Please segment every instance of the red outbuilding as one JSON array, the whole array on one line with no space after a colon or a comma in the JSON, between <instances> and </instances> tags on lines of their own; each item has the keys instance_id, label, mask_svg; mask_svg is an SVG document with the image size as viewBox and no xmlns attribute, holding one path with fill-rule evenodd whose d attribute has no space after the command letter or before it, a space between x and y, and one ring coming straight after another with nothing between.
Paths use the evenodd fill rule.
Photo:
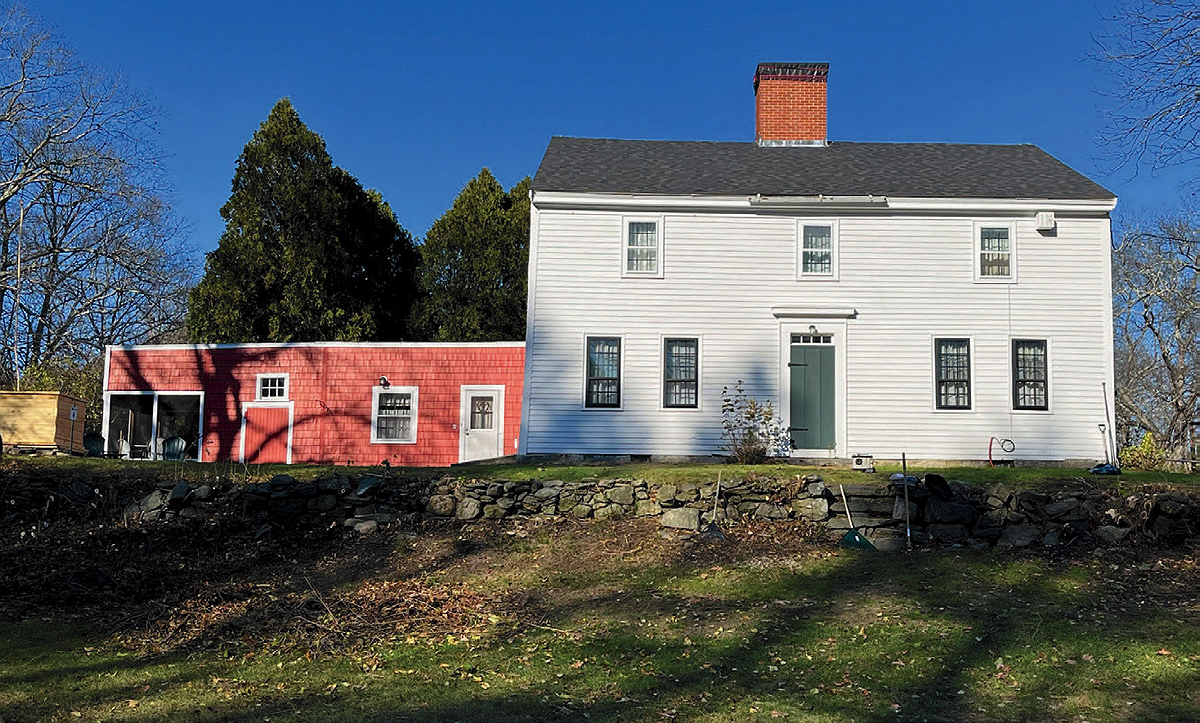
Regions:
<instances>
[{"instance_id":1,"label":"red outbuilding","mask_svg":"<svg viewBox=\"0 0 1200 723\"><path fill-rule=\"evenodd\" d=\"M259 463L391 464L401 466L437 466L514 454L517 449L524 367L524 343L329 343L110 346L106 357L103 424L106 452L121 457Z\"/></svg>"}]
</instances>

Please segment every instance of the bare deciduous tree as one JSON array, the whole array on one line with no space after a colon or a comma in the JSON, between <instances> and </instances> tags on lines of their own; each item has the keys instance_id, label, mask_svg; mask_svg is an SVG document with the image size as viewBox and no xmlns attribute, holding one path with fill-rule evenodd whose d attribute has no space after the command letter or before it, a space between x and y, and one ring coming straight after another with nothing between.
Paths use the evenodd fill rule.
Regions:
<instances>
[{"instance_id":1,"label":"bare deciduous tree","mask_svg":"<svg viewBox=\"0 0 1200 723\"><path fill-rule=\"evenodd\" d=\"M1116 397L1118 422L1130 442L1144 431L1149 431L1172 459L1189 459L1194 424L1200 417L1200 287L1197 280L1200 267L1200 230L1194 215L1159 219L1147 228L1124 231L1114 249L1113 272L1117 388Z\"/></svg>"},{"instance_id":2,"label":"bare deciduous tree","mask_svg":"<svg viewBox=\"0 0 1200 723\"><path fill-rule=\"evenodd\" d=\"M1200 7L1192 0L1132 0L1109 20L1110 33L1099 39L1101 50L1098 56L1110 66L1117 80L1116 100L1119 107L1109 113L1109 123L1103 139L1119 160L1137 162L1148 161L1153 169L1189 163L1200 157Z\"/></svg>"},{"instance_id":3,"label":"bare deciduous tree","mask_svg":"<svg viewBox=\"0 0 1200 723\"><path fill-rule=\"evenodd\" d=\"M114 76L95 72L74 58L70 50L19 6L11 6L0 18L0 334L7 343L0 361L0 381L12 381L21 370L57 357L85 361L109 344L141 341L181 324L192 256L175 241L178 230L166 202L161 158L152 141L157 109Z\"/></svg>"}]
</instances>

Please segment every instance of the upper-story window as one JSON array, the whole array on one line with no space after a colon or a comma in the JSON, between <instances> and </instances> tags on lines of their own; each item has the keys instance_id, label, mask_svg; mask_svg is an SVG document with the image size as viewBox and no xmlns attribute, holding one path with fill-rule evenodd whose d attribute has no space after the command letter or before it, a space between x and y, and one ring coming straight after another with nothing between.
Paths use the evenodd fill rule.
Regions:
<instances>
[{"instance_id":1,"label":"upper-story window","mask_svg":"<svg viewBox=\"0 0 1200 723\"><path fill-rule=\"evenodd\" d=\"M836 279L838 267L837 250L837 240L838 230L837 223L833 221L804 221L799 223L798 235L799 239L798 245L797 276L803 279Z\"/></svg>"},{"instance_id":2,"label":"upper-story window","mask_svg":"<svg viewBox=\"0 0 1200 723\"><path fill-rule=\"evenodd\" d=\"M637 218L626 217L624 221L623 244L622 275L629 277L652 277L657 278L663 275L662 219L657 217Z\"/></svg>"},{"instance_id":3,"label":"upper-story window","mask_svg":"<svg viewBox=\"0 0 1200 723\"><path fill-rule=\"evenodd\" d=\"M1015 227L1011 224L977 223L975 227L975 267L976 279L980 281L1008 282L1015 281L1016 269Z\"/></svg>"},{"instance_id":4,"label":"upper-story window","mask_svg":"<svg viewBox=\"0 0 1200 723\"><path fill-rule=\"evenodd\" d=\"M256 401L283 401L288 399L288 374L258 374L256 380Z\"/></svg>"}]
</instances>

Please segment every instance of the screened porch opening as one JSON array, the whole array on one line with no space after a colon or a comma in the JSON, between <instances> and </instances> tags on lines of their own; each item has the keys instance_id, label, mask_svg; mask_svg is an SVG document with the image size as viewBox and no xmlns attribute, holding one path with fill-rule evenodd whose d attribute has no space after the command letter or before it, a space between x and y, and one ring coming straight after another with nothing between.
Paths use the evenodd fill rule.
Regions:
<instances>
[{"instance_id":1,"label":"screened porch opening","mask_svg":"<svg viewBox=\"0 0 1200 723\"><path fill-rule=\"evenodd\" d=\"M109 401L109 417L105 449L110 455L133 459L198 459L200 454L200 423L202 394L113 394Z\"/></svg>"}]
</instances>

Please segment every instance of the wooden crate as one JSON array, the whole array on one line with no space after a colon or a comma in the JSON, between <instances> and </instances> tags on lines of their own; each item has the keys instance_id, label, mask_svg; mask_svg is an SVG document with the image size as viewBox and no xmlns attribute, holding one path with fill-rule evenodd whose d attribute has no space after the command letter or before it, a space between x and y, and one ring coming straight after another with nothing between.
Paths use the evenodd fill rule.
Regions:
<instances>
[{"instance_id":1,"label":"wooden crate","mask_svg":"<svg viewBox=\"0 0 1200 723\"><path fill-rule=\"evenodd\" d=\"M84 401L69 395L57 392L0 392L0 438L6 451L11 449L84 454L83 431L86 405Z\"/></svg>"}]
</instances>

